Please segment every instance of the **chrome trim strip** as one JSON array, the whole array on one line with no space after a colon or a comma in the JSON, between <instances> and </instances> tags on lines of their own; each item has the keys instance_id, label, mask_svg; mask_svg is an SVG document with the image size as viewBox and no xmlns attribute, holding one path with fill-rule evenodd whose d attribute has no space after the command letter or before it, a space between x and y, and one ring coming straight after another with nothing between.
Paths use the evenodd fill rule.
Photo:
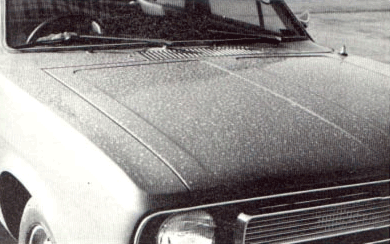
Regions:
<instances>
[{"instance_id":1,"label":"chrome trim strip","mask_svg":"<svg viewBox=\"0 0 390 244\"><path fill-rule=\"evenodd\" d=\"M349 185L340 186L323 188L303 191L292 192L273 195L269 196L265 196L252 198L236 200L203 205L191 207L176 209L168 210L157 212L145 217L140 223L138 227L134 236L134 244L139 244L141 234L146 225L151 219L156 217L160 215L177 213L179 212L195 210L212 207L229 205L234 204L238 204L253 201L263 200L277 198L281 197L296 196L296 195L312 193L328 191L340 189L346 189L356 187L360 187L373 185L380 184L390 183L390 179L385 180L370 182L361 183Z\"/></svg>"},{"instance_id":2,"label":"chrome trim strip","mask_svg":"<svg viewBox=\"0 0 390 244\"><path fill-rule=\"evenodd\" d=\"M241 214L239 214L239 216L237 218L238 225L237 230L234 234L234 243L236 244L240 244L244 243L247 230L247 225L251 219L251 216L243 213Z\"/></svg>"},{"instance_id":3,"label":"chrome trim strip","mask_svg":"<svg viewBox=\"0 0 390 244\"><path fill-rule=\"evenodd\" d=\"M371 202L375 201L388 200L390 199L390 196L386 197L378 197L367 199L358 200L346 202L339 203L326 205L319 206L313 207L303 208L285 211L269 213L267 214L255 215L251 216L249 221L255 218L264 217L268 217L272 216L285 214L292 213L308 211L313 210L321 209L325 208L334 207L351 204L358 203Z\"/></svg>"},{"instance_id":4,"label":"chrome trim strip","mask_svg":"<svg viewBox=\"0 0 390 244\"><path fill-rule=\"evenodd\" d=\"M367 244L377 244L390 243L390 239L384 239L386 240L374 241L376 242L364 243Z\"/></svg>"}]
</instances>

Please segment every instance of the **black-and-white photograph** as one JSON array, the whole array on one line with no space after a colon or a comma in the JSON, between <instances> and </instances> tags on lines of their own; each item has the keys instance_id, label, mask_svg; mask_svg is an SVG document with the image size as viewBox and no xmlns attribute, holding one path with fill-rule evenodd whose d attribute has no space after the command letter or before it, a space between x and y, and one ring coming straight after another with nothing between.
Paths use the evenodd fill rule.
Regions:
<instances>
[{"instance_id":1,"label":"black-and-white photograph","mask_svg":"<svg viewBox=\"0 0 390 244\"><path fill-rule=\"evenodd\" d=\"M285 243L308 244L385 244L390 242L390 0L2 0L0 4L1 25L0 62L0 244L268 244Z\"/></svg>"}]
</instances>

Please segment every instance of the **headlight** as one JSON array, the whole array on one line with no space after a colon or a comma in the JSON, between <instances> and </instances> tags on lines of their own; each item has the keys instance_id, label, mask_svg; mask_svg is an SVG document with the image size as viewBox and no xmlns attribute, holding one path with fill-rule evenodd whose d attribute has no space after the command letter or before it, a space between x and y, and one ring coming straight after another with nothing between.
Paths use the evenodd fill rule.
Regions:
<instances>
[{"instance_id":1,"label":"headlight","mask_svg":"<svg viewBox=\"0 0 390 244\"><path fill-rule=\"evenodd\" d=\"M189 244L215 244L215 235L214 231L216 227L212 216L207 213L203 211L196 211L174 215L165 220L162 224L159 230L158 235L157 244L182 244L184 243Z\"/></svg>"}]
</instances>

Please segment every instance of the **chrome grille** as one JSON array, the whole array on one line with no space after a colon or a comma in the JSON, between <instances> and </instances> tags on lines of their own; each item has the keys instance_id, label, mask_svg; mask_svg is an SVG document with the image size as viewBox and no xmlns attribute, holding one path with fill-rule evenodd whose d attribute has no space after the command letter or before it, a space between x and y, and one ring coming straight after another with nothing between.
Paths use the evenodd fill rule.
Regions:
<instances>
[{"instance_id":1,"label":"chrome grille","mask_svg":"<svg viewBox=\"0 0 390 244\"><path fill-rule=\"evenodd\" d=\"M319 239L367 230L390 226L390 197L379 197L370 199L328 205L288 211L251 216L244 214L240 214L239 219L245 223L243 241L246 244L275 243L297 243L315 239Z\"/></svg>"}]
</instances>

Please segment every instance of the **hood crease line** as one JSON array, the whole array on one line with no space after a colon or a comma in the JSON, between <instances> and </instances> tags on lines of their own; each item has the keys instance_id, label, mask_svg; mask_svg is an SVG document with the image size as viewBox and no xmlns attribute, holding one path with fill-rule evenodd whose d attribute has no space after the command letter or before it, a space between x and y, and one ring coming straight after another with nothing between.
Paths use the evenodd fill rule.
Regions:
<instances>
[{"instance_id":1,"label":"hood crease line","mask_svg":"<svg viewBox=\"0 0 390 244\"><path fill-rule=\"evenodd\" d=\"M176 169L171 166L164 157L162 157L159 153L154 150L146 143L140 138L130 131L121 123L116 120L109 114L103 110L101 109L92 102L90 101L83 95L71 86L65 83L60 79L53 74L45 70L44 70L46 74L47 74L55 79L72 91L100 112L114 123L116 124L125 131L136 140L139 142L148 150L160 160L165 165L172 171L175 176L179 178L180 181L190 192L191 188L185 179L178 173Z\"/></svg>"},{"instance_id":2,"label":"hood crease line","mask_svg":"<svg viewBox=\"0 0 390 244\"><path fill-rule=\"evenodd\" d=\"M237 74L225 68L213 63L208 61L202 60L201 62L205 63L216 68L225 72L241 80L243 80L253 85L274 96L288 103L293 107L297 107L309 114L315 117L336 129L355 141L370 151L372 151L373 150L356 137L346 130L334 123L323 117L315 112L304 106L294 101L289 98L282 95L272 90L253 81Z\"/></svg>"}]
</instances>

